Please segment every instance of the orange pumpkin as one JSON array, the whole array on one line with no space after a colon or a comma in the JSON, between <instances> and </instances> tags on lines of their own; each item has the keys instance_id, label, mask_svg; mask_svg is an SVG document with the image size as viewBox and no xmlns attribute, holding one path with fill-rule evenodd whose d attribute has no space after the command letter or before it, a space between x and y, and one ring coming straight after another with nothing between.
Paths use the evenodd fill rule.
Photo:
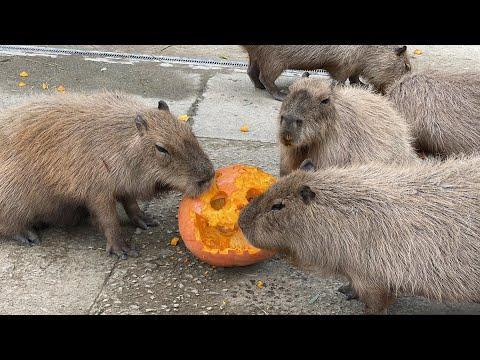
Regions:
<instances>
[{"instance_id":1,"label":"orange pumpkin","mask_svg":"<svg viewBox=\"0 0 480 360\"><path fill-rule=\"evenodd\" d=\"M234 165L216 170L215 181L209 190L197 198L184 197L180 204L178 217L180 234L187 248L198 258L212 265L222 267L246 266L264 260L273 256L273 252L259 249L252 246L245 239L237 223L240 211L250 200L267 190L277 180L273 176L255 167L244 165Z\"/></svg>"}]
</instances>

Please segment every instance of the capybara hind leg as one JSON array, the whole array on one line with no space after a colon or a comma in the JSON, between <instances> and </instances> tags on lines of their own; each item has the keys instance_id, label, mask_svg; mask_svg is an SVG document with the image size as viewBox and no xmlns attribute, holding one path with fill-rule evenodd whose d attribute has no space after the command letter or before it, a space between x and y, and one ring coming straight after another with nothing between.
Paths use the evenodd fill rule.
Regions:
<instances>
[{"instance_id":1,"label":"capybara hind leg","mask_svg":"<svg viewBox=\"0 0 480 360\"><path fill-rule=\"evenodd\" d=\"M284 69L278 68L273 68L275 69L262 67L261 66L259 79L265 87L269 93L273 96L273 98L279 101L283 101L287 94L286 92L281 92L275 84L275 80L280 76Z\"/></svg>"},{"instance_id":2,"label":"capybara hind leg","mask_svg":"<svg viewBox=\"0 0 480 360\"><path fill-rule=\"evenodd\" d=\"M34 232L30 230L26 230L26 231L14 235L13 238L17 241L22 245L29 246L36 245L40 244L40 240L37 234Z\"/></svg>"},{"instance_id":3,"label":"capybara hind leg","mask_svg":"<svg viewBox=\"0 0 480 360\"><path fill-rule=\"evenodd\" d=\"M348 78L349 80L350 85L355 85L361 87L368 87L368 85L362 82L361 81L358 74L354 74L356 75L353 75Z\"/></svg>"},{"instance_id":4,"label":"capybara hind leg","mask_svg":"<svg viewBox=\"0 0 480 360\"><path fill-rule=\"evenodd\" d=\"M365 314L387 314L388 306L394 301L394 297L387 289L371 288L367 289L358 289L358 294L361 301L364 302L365 306L364 310Z\"/></svg>"},{"instance_id":5,"label":"capybara hind leg","mask_svg":"<svg viewBox=\"0 0 480 360\"><path fill-rule=\"evenodd\" d=\"M125 259L129 256L138 256L137 251L128 244L123 237L116 209L116 199L104 197L99 197L89 202L88 206L91 213L95 218L95 221L99 226L106 238L107 242L106 250L109 255L116 254L120 259Z\"/></svg>"},{"instance_id":6,"label":"capybara hind leg","mask_svg":"<svg viewBox=\"0 0 480 360\"><path fill-rule=\"evenodd\" d=\"M134 225L141 228L146 230L150 227L158 226L159 222L149 215L144 212L140 209L136 200L132 198L128 197L124 197L124 198L119 199L123 206L127 215Z\"/></svg>"},{"instance_id":7,"label":"capybara hind leg","mask_svg":"<svg viewBox=\"0 0 480 360\"><path fill-rule=\"evenodd\" d=\"M265 87L262 83L259 78L260 74L260 69L257 62L253 60L250 60L247 71L247 73L255 87L259 89L265 89Z\"/></svg>"}]
</instances>

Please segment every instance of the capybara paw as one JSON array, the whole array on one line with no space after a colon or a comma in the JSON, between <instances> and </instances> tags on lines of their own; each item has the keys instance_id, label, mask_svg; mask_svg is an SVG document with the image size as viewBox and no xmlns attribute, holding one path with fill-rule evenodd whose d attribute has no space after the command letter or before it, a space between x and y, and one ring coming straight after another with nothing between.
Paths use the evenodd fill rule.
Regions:
<instances>
[{"instance_id":1,"label":"capybara paw","mask_svg":"<svg viewBox=\"0 0 480 360\"><path fill-rule=\"evenodd\" d=\"M138 257L139 255L138 251L136 250L134 246L130 246L128 243L123 240L117 240L111 244L107 244L107 248L106 250L108 255L115 255L119 258L123 260L127 260L128 256L134 257Z\"/></svg>"},{"instance_id":2,"label":"capybara paw","mask_svg":"<svg viewBox=\"0 0 480 360\"><path fill-rule=\"evenodd\" d=\"M38 245L40 244L40 240L38 236L35 232L31 231L25 231L27 232L17 234L12 237L22 245L29 246Z\"/></svg>"},{"instance_id":3,"label":"capybara paw","mask_svg":"<svg viewBox=\"0 0 480 360\"><path fill-rule=\"evenodd\" d=\"M388 315L388 309L386 308L373 308L366 305L365 304L364 310L364 314L367 315Z\"/></svg>"},{"instance_id":4,"label":"capybara paw","mask_svg":"<svg viewBox=\"0 0 480 360\"><path fill-rule=\"evenodd\" d=\"M155 227L159 225L159 222L149 215L143 212L140 214L132 218L132 223L133 221L134 225L140 228L145 230L149 228L150 227Z\"/></svg>"},{"instance_id":5,"label":"capybara paw","mask_svg":"<svg viewBox=\"0 0 480 360\"><path fill-rule=\"evenodd\" d=\"M358 295L351 285L352 284L348 284L344 285L339 288L338 289L339 292L345 295L346 299L347 300L358 299Z\"/></svg>"},{"instance_id":6,"label":"capybara paw","mask_svg":"<svg viewBox=\"0 0 480 360\"><path fill-rule=\"evenodd\" d=\"M143 221L147 226L151 227L155 227L159 225L160 223L155 219L151 216L144 212L142 212L141 215L141 217Z\"/></svg>"}]
</instances>

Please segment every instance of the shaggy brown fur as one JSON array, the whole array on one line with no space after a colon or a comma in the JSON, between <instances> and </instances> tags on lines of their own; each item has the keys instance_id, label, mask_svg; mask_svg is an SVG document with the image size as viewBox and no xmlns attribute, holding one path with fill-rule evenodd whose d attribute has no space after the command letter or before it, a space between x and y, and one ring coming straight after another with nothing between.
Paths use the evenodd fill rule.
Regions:
<instances>
[{"instance_id":1,"label":"shaggy brown fur","mask_svg":"<svg viewBox=\"0 0 480 360\"><path fill-rule=\"evenodd\" d=\"M121 202L130 218L136 225L144 228L158 223L141 211L136 200L149 200L160 191L173 188L192 196L198 195L209 187L214 175L213 165L201 148L189 125L179 121L170 113L166 103L160 100L158 108L150 108L132 97L124 94L104 92L89 95L79 94L62 94L47 96L32 97L23 104L6 110L0 117L0 130L3 140L0 150L0 235L13 235L18 239L27 243L36 242L38 238L31 229L39 223L72 222L79 212L88 210L103 231L107 241L107 252L126 258L126 253L137 254L123 239L116 211L116 201Z\"/></svg>"},{"instance_id":2,"label":"shaggy brown fur","mask_svg":"<svg viewBox=\"0 0 480 360\"><path fill-rule=\"evenodd\" d=\"M469 154L480 150L480 73L449 73L429 70L416 73L407 74L393 84L387 91L387 95L394 105L411 126L417 149L429 154L442 156L462 153Z\"/></svg>"},{"instance_id":3,"label":"shaggy brown fur","mask_svg":"<svg viewBox=\"0 0 480 360\"><path fill-rule=\"evenodd\" d=\"M432 160L403 166L372 163L341 168L334 167L316 172L297 171L281 179L262 195L256 198L242 210L239 221L240 228L251 244L259 248L279 250L292 256L298 264L317 269L325 274L344 276L350 280L363 302L367 313L385 313L389 304L399 295L415 295L442 302L480 302L480 171L480 157L469 157L444 161Z\"/></svg>"},{"instance_id":4,"label":"shaggy brown fur","mask_svg":"<svg viewBox=\"0 0 480 360\"><path fill-rule=\"evenodd\" d=\"M290 93L282 104L280 111L278 136L280 144L281 159L280 174L285 175L296 169L307 158L311 159L318 168L375 160L387 163L418 161L418 157L413 149L409 128L405 121L392 107L386 98L361 88L341 86L333 86L327 81L322 79L302 78L290 86Z\"/></svg>"},{"instance_id":5,"label":"shaggy brown fur","mask_svg":"<svg viewBox=\"0 0 480 360\"><path fill-rule=\"evenodd\" d=\"M249 53L249 60L248 74L255 87L262 89L266 88L275 99L282 100L286 96L275 86L275 81L283 71L288 69L305 70L323 69L329 72L332 78L340 82L345 82L349 77L351 82L359 82L359 76L363 77L380 92L387 86L407 72L411 71L411 67L406 50L407 46L362 45L247 45L242 47Z\"/></svg>"}]
</instances>

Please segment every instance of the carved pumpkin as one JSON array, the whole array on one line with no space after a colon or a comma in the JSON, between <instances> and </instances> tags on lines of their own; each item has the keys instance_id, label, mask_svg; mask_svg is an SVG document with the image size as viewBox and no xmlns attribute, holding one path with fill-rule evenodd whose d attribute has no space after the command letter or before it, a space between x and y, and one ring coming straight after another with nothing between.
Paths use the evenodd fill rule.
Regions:
<instances>
[{"instance_id":1,"label":"carved pumpkin","mask_svg":"<svg viewBox=\"0 0 480 360\"><path fill-rule=\"evenodd\" d=\"M277 180L273 176L255 167L243 165L234 165L216 170L215 181L210 190L196 198L184 197L180 203L178 219L180 233L187 248L198 258L212 265L222 267L245 266L261 261L273 256L272 252L253 247L246 241L237 223L240 211L250 200L267 190Z\"/></svg>"}]
</instances>

